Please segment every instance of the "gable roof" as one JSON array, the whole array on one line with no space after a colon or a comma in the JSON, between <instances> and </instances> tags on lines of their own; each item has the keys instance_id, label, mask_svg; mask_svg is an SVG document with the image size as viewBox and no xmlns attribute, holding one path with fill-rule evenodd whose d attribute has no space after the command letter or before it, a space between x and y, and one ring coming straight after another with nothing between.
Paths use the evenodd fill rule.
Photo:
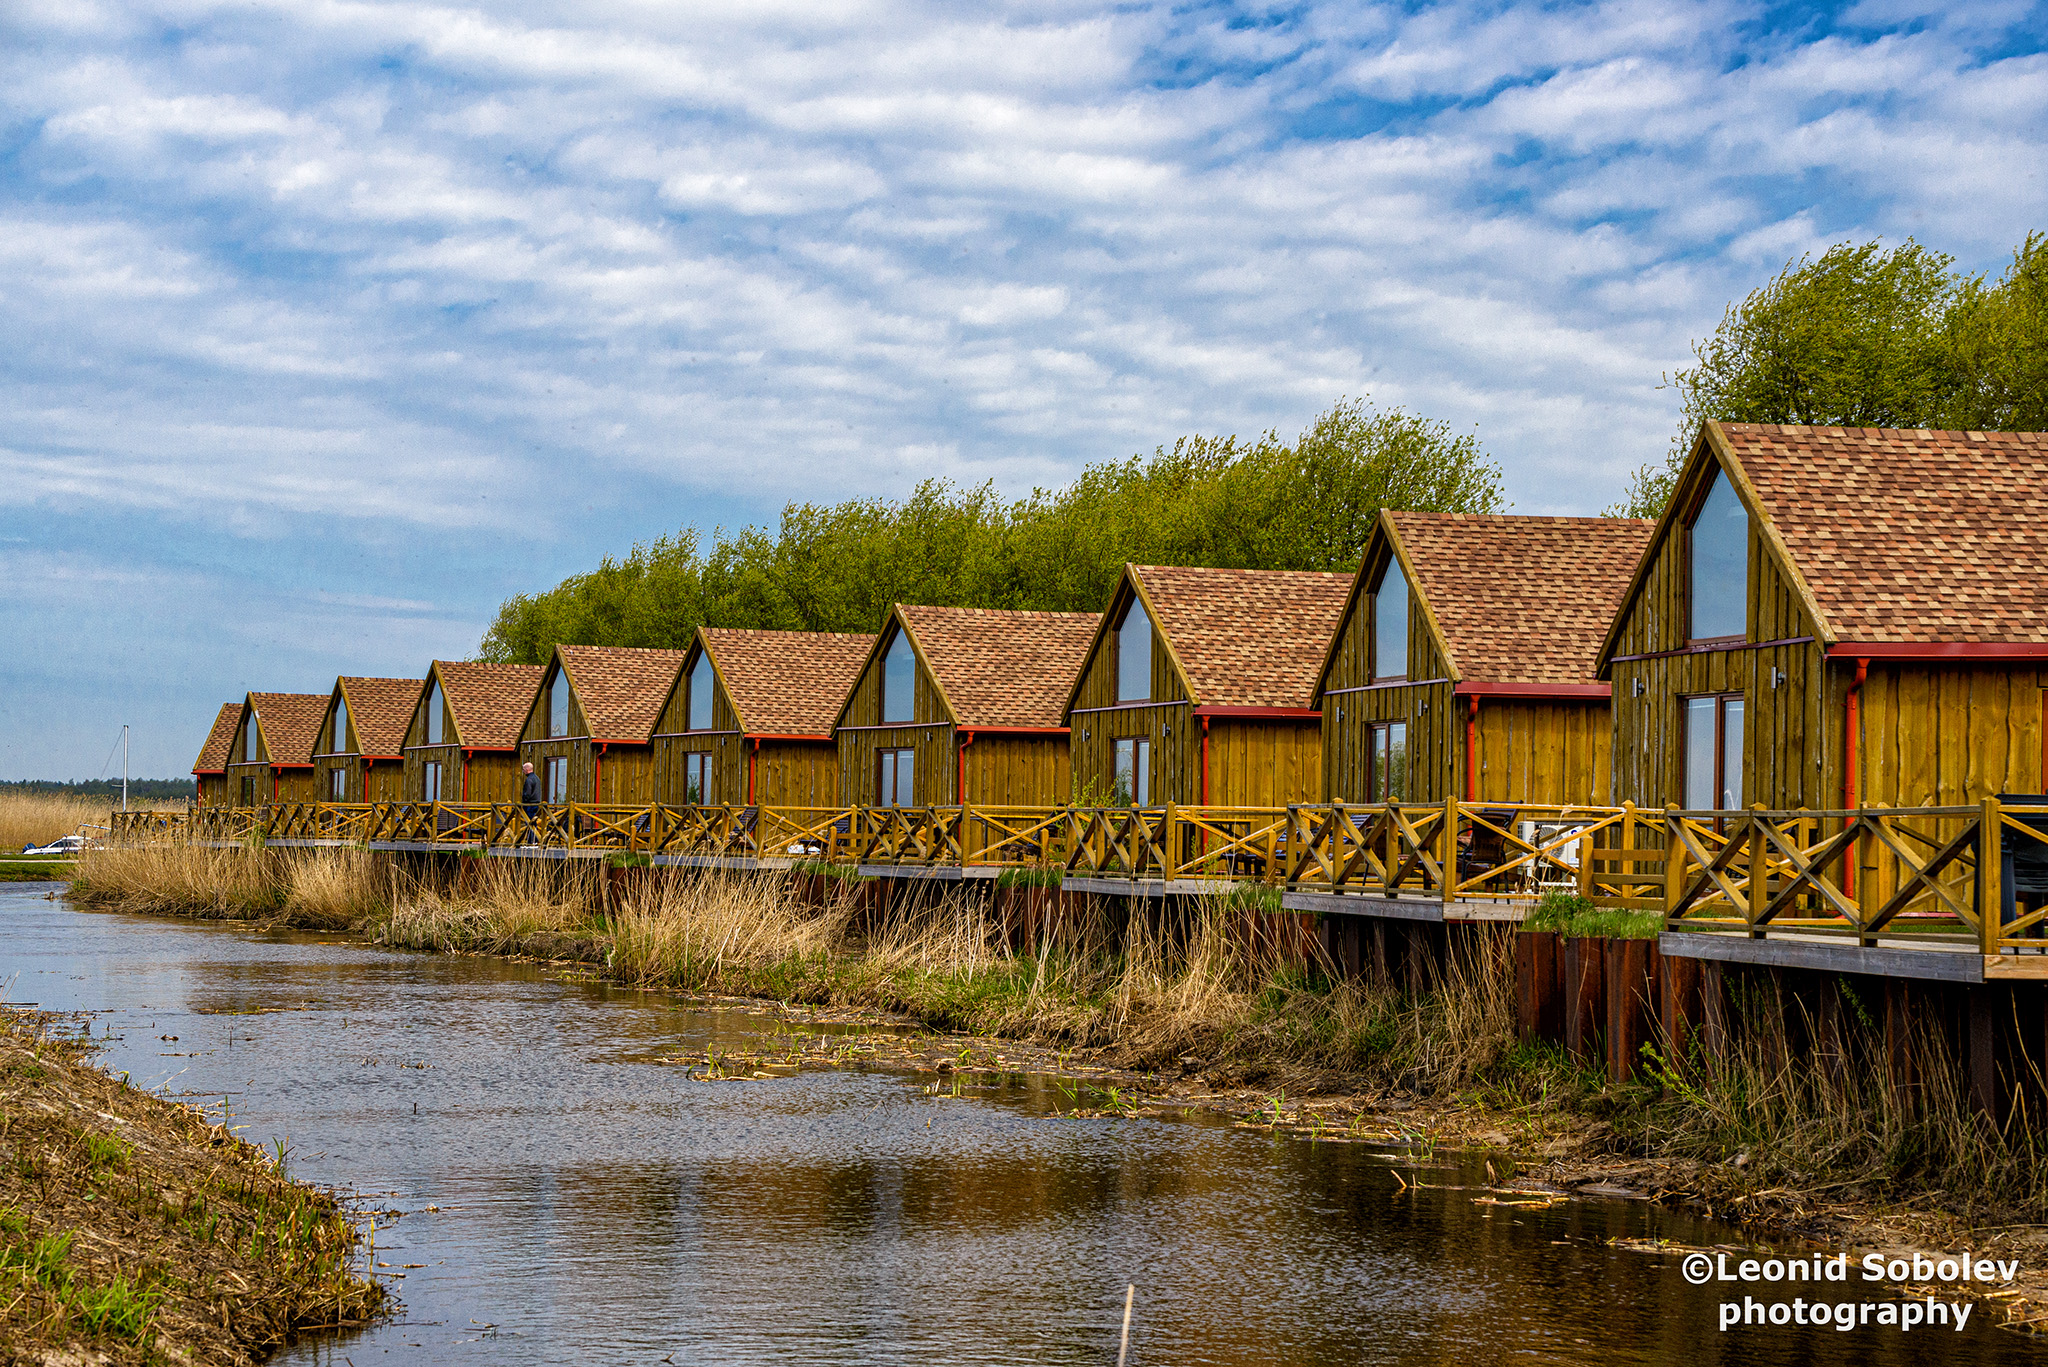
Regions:
<instances>
[{"instance_id":1,"label":"gable roof","mask_svg":"<svg viewBox=\"0 0 2048 1367\"><path fill-rule=\"evenodd\" d=\"M341 676L335 685L347 702L357 741L357 753L374 757L400 757L404 738L424 685L424 680Z\"/></svg>"},{"instance_id":2,"label":"gable roof","mask_svg":"<svg viewBox=\"0 0 2048 1367\"><path fill-rule=\"evenodd\" d=\"M1710 463L1716 461L1761 528L1763 541L1803 598L1823 647L1846 641L1906 644L1969 643L2048 643L2048 434L1824 427L1706 422L1603 642L1599 662L1604 672L1623 625L1623 613L1643 585L1657 550L1681 523Z\"/></svg>"},{"instance_id":3,"label":"gable roof","mask_svg":"<svg viewBox=\"0 0 2048 1367\"><path fill-rule=\"evenodd\" d=\"M1650 543L1656 524L1646 519L1497 515L1386 511L1380 520L1438 637L1454 678L1469 682L1594 685L1599 647L1623 598L1630 575ZM1346 603L1346 615L1356 610L1368 591L1362 566ZM1337 643L1333 638L1323 669L1335 658Z\"/></svg>"},{"instance_id":4,"label":"gable roof","mask_svg":"<svg viewBox=\"0 0 2048 1367\"><path fill-rule=\"evenodd\" d=\"M252 692L247 695L247 706L255 712L271 764L309 766L332 694L260 693Z\"/></svg>"},{"instance_id":5,"label":"gable roof","mask_svg":"<svg viewBox=\"0 0 2048 1367\"><path fill-rule=\"evenodd\" d=\"M1353 576L1336 573L1131 565L1125 575L1136 584L1156 630L1162 635L1196 705L1309 708L1320 665L1346 600Z\"/></svg>"},{"instance_id":6,"label":"gable roof","mask_svg":"<svg viewBox=\"0 0 2048 1367\"><path fill-rule=\"evenodd\" d=\"M225 703L220 708L192 769L194 775L224 773L232 745L234 734L240 719L242 704Z\"/></svg>"},{"instance_id":7,"label":"gable roof","mask_svg":"<svg viewBox=\"0 0 2048 1367\"><path fill-rule=\"evenodd\" d=\"M697 636L740 719L740 729L744 734L829 737L836 716L875 643L873 633L831 633L700 627ZM680 673L673 687L683 687Z\"/></svg>"},{"instance_id":8,"label":"gable roof","mask_svg":"<svg viewBox=\"0 0 2048 1367\"><path fill-rule=\"evenodd\" d=\"M660 711L686 655L678 650L565 644L556 646L556 655L566 671L589 728L591 739L650 744Z\"/></svg>"},{"instance_id":9,"label":"gable roof","mask_svg":"<svg viewBox=\"0 0 2048 1367\"><path fill-rule=\"evenodd\" d=\"M890 620L902 626L954 723L963 727L1060 729L1062 705L1084 660L1101 614L983 609L896 604ZM864 672L878 657L889 632L878 634L861 667ZM851 689L837 710L834 726L843 723Z\"/></svg>"},{"instance_id":10,"label":"gable roof","mask_svg":"<svg viewBox=\"0 0 2048 1367\"><path fill-rule=\"evenodd\" d=\"M430 676L438 679L454 725L456 744L483 749L516 749L521 731L546 671L544 666L438 660L431 663Z\"/></svg>"}]
</instances>

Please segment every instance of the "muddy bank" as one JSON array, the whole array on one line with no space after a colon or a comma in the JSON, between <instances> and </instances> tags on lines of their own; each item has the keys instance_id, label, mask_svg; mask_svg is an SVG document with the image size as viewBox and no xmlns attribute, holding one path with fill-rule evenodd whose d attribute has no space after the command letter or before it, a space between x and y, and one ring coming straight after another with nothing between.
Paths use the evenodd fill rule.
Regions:
<instances>
[{"instance_id":1,"label":"muddy bank","mask_svg":"<svg viewBox=\"0 0 2048 1367\"><path fill-rule=\"evenodd\" d=\"M36 1013L0 1012L0 1306L0 1364L192 1362L227 1367L258 1362L306 1330L362 1325L384 1308L382 1290L350 1269L358 1230L330 1195L288 1179L279 1160L180 1105L136 1090L94 1068L74 1023Z\"/></svg>"}]
</instances>

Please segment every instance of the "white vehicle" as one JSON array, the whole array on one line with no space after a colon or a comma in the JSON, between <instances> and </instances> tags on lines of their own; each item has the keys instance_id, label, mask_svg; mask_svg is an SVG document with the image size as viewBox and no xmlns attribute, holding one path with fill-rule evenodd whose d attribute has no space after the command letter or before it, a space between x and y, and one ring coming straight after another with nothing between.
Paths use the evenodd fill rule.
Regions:
<instances>
[{"instance_id":1,"label":"white vehicle","mask_svg":"<svg viewBox=\"0 0 2048 1367\"><path fill-rule=\"evenodd\" d=\"M24 846L22 853L26 855L54 855L73 854L88 847L88 841L83 835L71 834L60 838L45 845L38 846L32 845Z\"/></svg>"}]
</instances>

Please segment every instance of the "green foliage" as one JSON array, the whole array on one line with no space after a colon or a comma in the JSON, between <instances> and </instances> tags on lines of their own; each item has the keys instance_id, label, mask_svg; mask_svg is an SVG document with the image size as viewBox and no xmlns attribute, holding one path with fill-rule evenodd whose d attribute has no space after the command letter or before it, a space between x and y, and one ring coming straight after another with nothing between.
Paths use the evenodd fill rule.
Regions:
<instances>
[{"instance_id":1,"label":"green foliage","mask_svg":"<svg viewBox=\"0 0 2048 1367\"><path fill-rule=\"evenodd\" d=\"M94 1168L125 1168L132 1154L132 1148L120 1139L102 1135L87 1135L84 1139L84 1146L89 1163Z\"/></svg>"},{"instance_id":2,"label":"green foliage","mask_svg":"<svg viewBox=\"0 0 2048 1367\"><path fill-rule=\"evenodd\" d=\"M1490 512L1501 507L1500 472L1470 436L1398 410L1377 411L1347 400L1323 414L1291 444L1270 432L1254 442L1195 436L1143 456L1089 466L1072 485L1004 504L990 485L968 488L928 480L902 501L868 499L785 506L778 527L664 537L545 591L507 599L480 647L485 659L539 663L560 642L684 648L701 624L821 631L873 631L893 602L1046 610L1099 611L1126 562L1338 571L1354 570L1381 507Z\"/></svg>"},{"instance_id":3,"label":"green foliage","mask_svg":"<svg viewBox=\"0 0 2048 1367\"><path fill-rule=\"evenodd\" d=\"M1553 891L1543 895L1524 924L1525 929L1533 931L1557 931L1573 937L1597 937L1654 939L1663 929L1663 918L1659 913L1599 909L1591 900L1580 895Z\"/></svg>"},{"instance_id":4,"label":"green foliage","mask_svg":"<svg viewBox=\"0 0 2048 1367\"><path fill-rule=\"evenodd\" d=\"M1832 246L1817 259L1802 257L1726 312L1714 335L1694 344L1696 362L1671 380L1682 396L1682 416L1666 462L1638 469L1611 515L1660 516L1704 420L1849 426L2041 431L2048 423L2048 234L2034 234L2019 247L2003 279L1991 284L1951 272L1952 258L1910 240L1889 252L1875 242Z\"/></svg>"}]
</instances>

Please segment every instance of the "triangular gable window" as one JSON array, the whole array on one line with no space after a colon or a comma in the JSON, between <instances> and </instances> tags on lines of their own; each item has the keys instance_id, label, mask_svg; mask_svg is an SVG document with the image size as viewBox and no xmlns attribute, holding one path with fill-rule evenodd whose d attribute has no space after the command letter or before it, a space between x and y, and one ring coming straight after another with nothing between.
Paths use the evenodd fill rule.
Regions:
<instances>
[{"instance_id":1,"label":"triangular gable window","mask_svg":"<svg viewBox=\"0 0 2048 1367\"><path fill-rule=\"evenodd\" d=\"M1717 464L1713 467L1706 490L1687 529L1689 641L1739 638L1746 635L1749 516L1734 488Z\"/></svg>"},{"instance_id":2,"label":"triangular gable window","mask_svg":"<svg viewBox=\"0 0 2048 1367\"><path fill-rule=\"evenodd\" d=\"M1409 598L1408 586L1398 558L1390 557L1378 585L1373 592L1373 650L1371 676L1374 680L1397 680L1408 677L1408 644Z\"/></svg>"}]
</instances>

